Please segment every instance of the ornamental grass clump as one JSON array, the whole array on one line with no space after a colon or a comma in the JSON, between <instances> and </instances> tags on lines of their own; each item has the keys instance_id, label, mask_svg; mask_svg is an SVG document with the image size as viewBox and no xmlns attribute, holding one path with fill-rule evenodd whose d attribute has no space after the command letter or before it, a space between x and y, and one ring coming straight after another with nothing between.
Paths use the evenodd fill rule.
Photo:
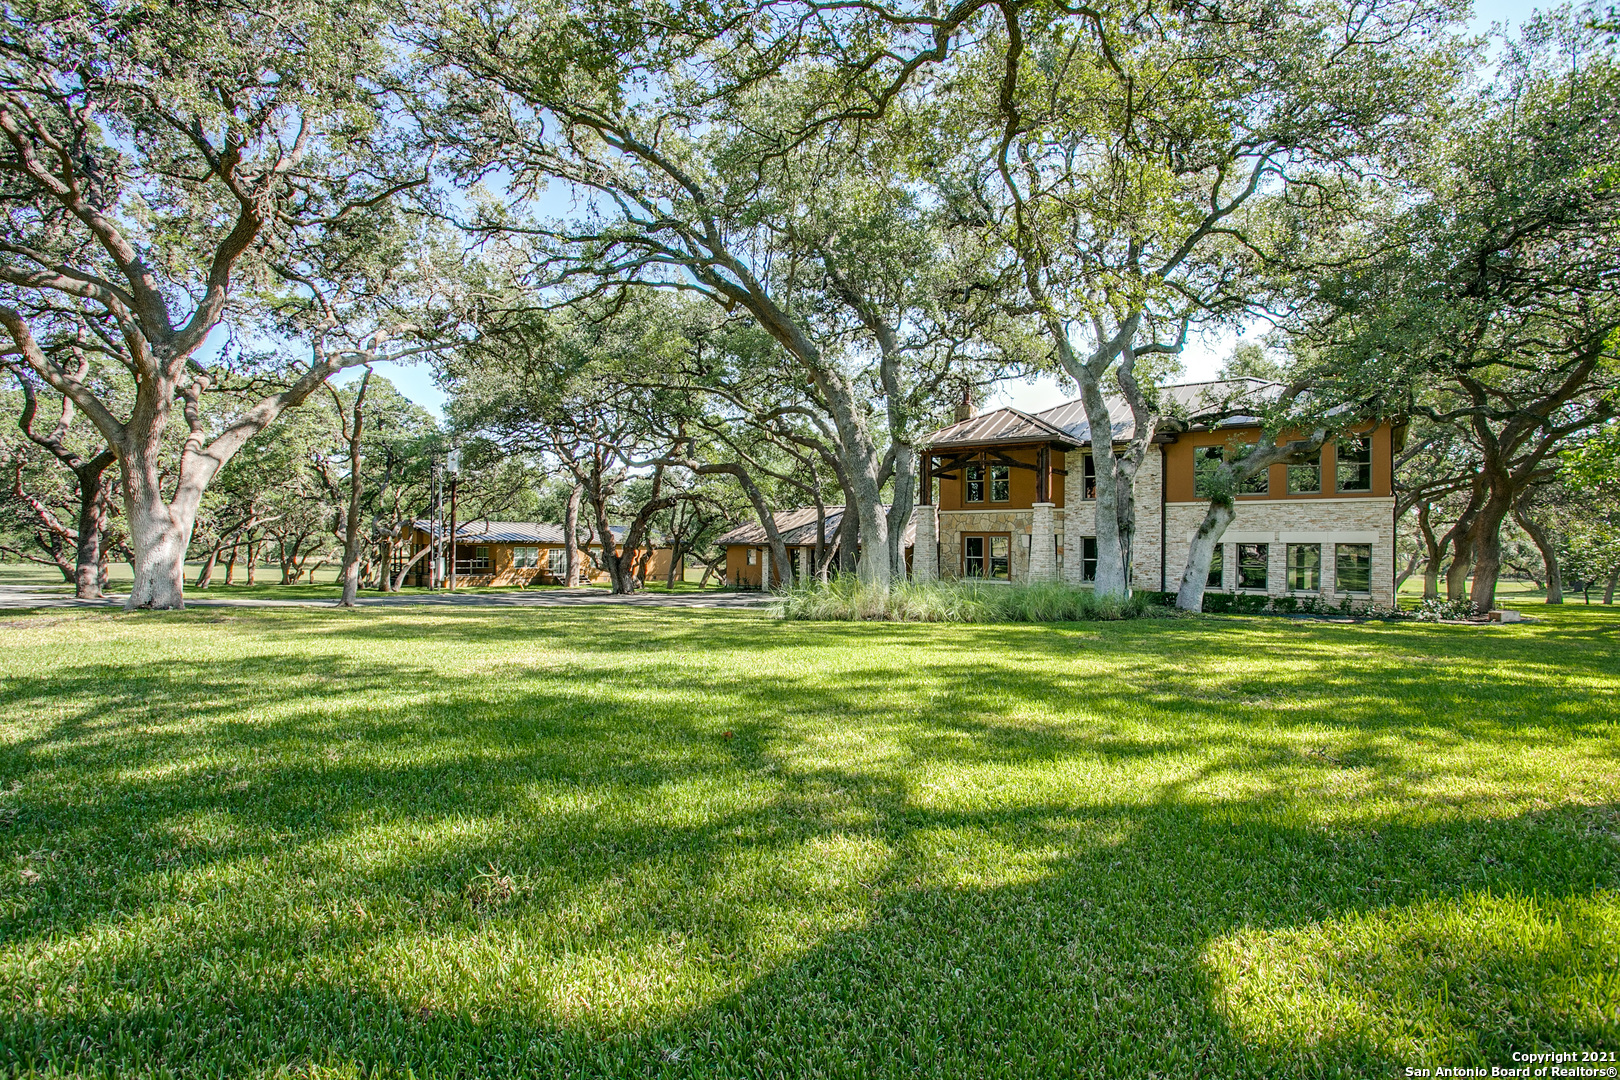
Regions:
<instances>
[{"instance_id":1,"label":"ornamental grass clump","mask_svg":"<svg viewBox=\"0 0 1620 1080\"><path fill-rule=\"evenodd\" d=\"M903 582L885 590L844 576L827 583L816 582L781 591L779 615L785 619L812 621L871 621L975 623L1088 621L1173 616L1176 612L1155 600L1156 594L1138 594L1129 599L1094 596L1093 591L1058 582L1023 584L940 581L925 583Z\"/></svg>"}]
</instances>

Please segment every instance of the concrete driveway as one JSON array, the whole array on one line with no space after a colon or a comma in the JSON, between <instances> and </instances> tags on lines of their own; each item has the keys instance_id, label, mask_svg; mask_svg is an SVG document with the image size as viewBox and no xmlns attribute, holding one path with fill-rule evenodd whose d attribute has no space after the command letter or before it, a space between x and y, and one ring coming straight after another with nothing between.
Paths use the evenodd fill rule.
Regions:
<instances>
[{"instance_id":1,"label":"concrete driveway","mask_svg":"<svg viewBox=\"0 0 1620 1080\"><path fill-rule=\"evenodd\" d=\"M612 594L603 589L581 588L573 589L519 590L508 593L470 593L397 596L362 591L357 602L363 607L447 606L481 608L565 607L600 605L688 608L762 609L774 600L768 594L727 592L670 594L642 592L626 596ZM49 592L23 586L0 585L0 610L55 608L122 607L124 596L112 595L101 601L80 601L68 593ZM202 592L187 594L187 607L334 607L334 601L328 598L293 599L237 598Z\"/></svg>"}]
</instances>

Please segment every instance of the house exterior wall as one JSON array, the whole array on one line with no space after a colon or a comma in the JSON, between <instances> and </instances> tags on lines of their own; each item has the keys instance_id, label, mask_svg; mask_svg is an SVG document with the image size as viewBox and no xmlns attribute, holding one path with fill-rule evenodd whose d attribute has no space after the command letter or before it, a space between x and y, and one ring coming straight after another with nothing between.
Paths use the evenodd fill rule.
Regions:
<instances>
[{"instance_id":1,"label":"house exterior wall","mask_svg":"<svg viewBox=\"0 0 1620 1080\"><path fill-rule=\"evenodd\" d=\"M960 511L998 512L1008 510L1030 510L1035 500L1037 475L1034 470L1038 447L1012 447L998 450L1013 460L1029 464L1030 468L1010 468L1010 499L1000 503L985 502L970 504L963 502L963 480L959 471L950 475L941 475L937 477L938 492L936 502L941 512ZM1061 471L1065 469L1065 453L1054 449L1051 456L1053 494L1050 501L1061 507L1064 503L1065 477ZM1071 456L1077 464L1081 459L1077 453ZM990 495L986 476L986 500Z\"/></svg>"},{"instance_id":2,"label":"house exterior wall","mask_svg":"<svg viewBox=\"0 0 1620 1080\"><path fill-rule=\"evenodd\" d=\"M1236 591L1236 545L1244 543L1268 543L1267 593L1274 596L1307 595L1339 600L1346 595L1337 587L1335 549L1337 544L1371 544L1371 601L1391 607L1395 600L1395 536L1393 496L1352 498L1242 501L1236 506L1234 519L1222 538L1223 591ZM1167 506L1166 533L1170 554L1167 588L1175 590L1185 570L1189 541L1208 510L1208 501L1172 503ZM1291 593L1286 586L1286 544L1322 544L1322 587L1317 593Z\"/></svg>"},{"instance_id":3,"label":"house exterior wall","mask_svg":"<svg viewBox=\"0 0 1620 1080\"><path fill-rule=\"evenodd\" d=\"M1238 502L1337 500L1349 498L1389 498L1393 493L1393 430L1386 422L1370 430L1372 461L1371 490L1366 492L1339 492L1332 483L1336 462L1336 444L1331 440L1322 447L1323 490L1318 493L1288 493L1287 488L1287 465L1278 464L1270 467L1268 494L1238 495ZM1166 497L1170 503L1196 501L1194 457L1198 448L1209 446L1223 446L1230 442L1253 442L1260 430L1252 427L1215 431L1184 433L1165 447L1167 476Z\"/></svg>"},{"instance_id":4,"label":"house exterior wall","mask_svg":"<svg viewBox=\"0 0 1620 1080\"><path fill-rule=\"evenodd\" d=\"M548 552L566 550L563 544L482 544L464 541L456 544L463 562L470 560L474 547L490 548L490 570L457 573L457 585L469 587L492 586L524 586L532 584L560 584L562 579L547 570ZM667 547L653 550L649 564L648 579L667 574L668 561L672 553ZM405 585L412 587L425 587L430 579L429 555L417 563L405 580ZM531 568L514 568L513 548L517 546L538 548L538 566ZM581 550L581 565L591 583L607 581L609 575L595 569ZM413 536L407 561L429 544L429 535L418 530ZM600 544L589 546L593 553L600 557Z\"/></svg>"}]
</instances>

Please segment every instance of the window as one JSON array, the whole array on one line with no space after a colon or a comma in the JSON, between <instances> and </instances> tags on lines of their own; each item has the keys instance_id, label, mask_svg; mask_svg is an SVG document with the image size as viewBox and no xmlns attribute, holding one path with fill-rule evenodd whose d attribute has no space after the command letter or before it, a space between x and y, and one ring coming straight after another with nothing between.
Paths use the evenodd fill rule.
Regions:
<instances>
[{"instance_id":1,"label":"window","mask_svg":"<svg viewBox=\"0 0 1620 1080\"><path fill-rule=\"evenodd\" d=\"M1215 493L1215 473L1223 461L1223 448L1216 446L1196 447L1194 462L1195 497L1202 499L1212 498Z\"/></svg>"},{"instance_id":2,"label":"window","mask_svg":"<svg viewBox=\"0 0 1620 1080\"><path fill-rule=\"evenodd\" d=\"M1370 437L1339 438L1336 445L1336 481L1338 491L1372 491L1371 441Z\"/></svg>"},{"instance_id":3,"label":"window","mask_svg":"<svg viewBox=\"0 0 1620 1080\"><path fill-rule=\"evenodd\" d=\"M1286 551L1288 588L1292 591L1309 592L1319 591L1321 586L1321 544L1289 544Z\"/></svg>"},{"instance_id":4,"label":"window","mask_svg":"<svg viewBox=\"0 0 1620 1080\"><path fill-rule=\"evenodd\" d=\"M1096 500L1097 479L1095 458L1088 453L1083 455L1082 492L1082 500Z\"/></svg>"},{"instance_id":5,"label":"window","mask_svg":"<svg viewBox=\"0 0 1620 1080\"><path fill-rule=\"evenodd\" d=\"M1244 480L1239 486L1239 494L1267 494L1269 490L1269 475L1270 471L1269 467L1262 469L1257 473ZM1244 447L1242 453L1249 453L1249 447Z\"/></svg>"},{"instance_id":6,"label":"window","mask_svg":"<svg viewBox=\"0 0 1620 1080\"><path fill-rule=\"evenodd\" d=\"M1010 580L1010 534L964 535L964 555L963 572L965 577L995 580Z\"/></svg>"},{"instance_id":7,"label":"window","mask_svg":"<svg viewBox=\"0 0 1620 1080\"><path fill-rule=\"evenodd\" d=\"M750 566L756 565L757 549L749 548L746 553L746 564Z\"/></svg>"},{"instance_id":8,"label":"window","mask_svg":"<svg viewBox=\"0 0 1620 1080\"><path fill-rule=\"evenodd\" d=\"M486 570L490 569L489 550L487 546L464 547L458 544L455 548L455 569L457 573L467 573Z\"/></svg>"},{"instance_id":9,"label":"window","mask_svg":"<svg viewBox=\"0 0 1620 1080\"><path fill-rule=\"evenodd\" d=\"M966 466L965 473L966 479L964 501L971 503L984 503L984 468L982 464L976 463Z\"/></svg>"},{"instance_id":10,"label":"window","mask_svg":"<svg viewBox=\"0 0 1620 1080\"><path fill-rule=\"evenodd\" d=\"M1206 581L1206 588L1221 588L1223 584L1224 560L1224 546L1217 544L1213 550L1210 562L1209 571Z\"/></svg>"},{"instance_id":11,"label":"window","mask_svg":"<svg viewBox=\"0 0 1620 1080\"><path fill-rule=\"evenodd\" d=\"M1265 590L1267 586L1269 551L1269 544L1237 544L1238 587L1242 589Z\"/></svg>"},{"instance_id":12,"label":"window","mask_svg":"<svg viewBox=\"0 0 1620 1080\"><path fill-rule=\"evenodd\" d=\"M1095 537L1083 537L1081 542L1082 546L1081 554L1082 558L1081 574L1083 581L1094 582L1096 578L1098 559L1098 545Z\"/></svg>"},{"instance_id":13,"label":"window","mask_svg":"<svg viewBox=\"0 0 1620 1080\"><path fill-rule=\"evenodd\" d=\"M1339 591L1353 593L1371 593L1371 556L1372 548L1370 544L1338 544L1336 552L1336 584Z\"/></svg>"},{"instance_id":14,"label":"window","mask_svg":"<svg viewBox=\"0 0 1620 1080\"><path fill-rule=\"evenodd\" d=\"M990 485L991 489L990 502L1006 502L1010 500L1010 467L1005 465L995 465L990 467Z\"/></svg>"},{"instance_id":15,"label":"window","mask_svg":"<svg viewBox=\"0 0 1620 1080\"><path fill-rule=\"evenodd\" d=\"M1320 449L1308 461L1287 466L1287 490L1291 493L1316 493L1321 491L1321 470Z\"/></svg>"},{"instance_id":16,"label":"window","mask_svg":"<svg viewBox=\"0 0 1620 1080\"><path fill-rule=\"evenodd\" d=\"M546 554L547 564L546 568L549 575L562 578L566 573L566 550L562 548L549 548Z\"/></svg>"}]
</instances>

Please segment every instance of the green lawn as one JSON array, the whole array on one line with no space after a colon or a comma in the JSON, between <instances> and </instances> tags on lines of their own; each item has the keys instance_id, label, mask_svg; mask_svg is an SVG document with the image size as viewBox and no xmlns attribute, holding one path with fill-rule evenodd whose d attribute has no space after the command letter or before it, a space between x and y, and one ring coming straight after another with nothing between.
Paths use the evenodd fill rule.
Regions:
<instances>
[{"instance_id":1,"label":"green lawn","mask_svg":"<svg viewBox=\"0 0 1620 1080\"><path fill-rule=\"evenodd\" d=\"M1511 1064L1510 1053L1620 1048L1620 616L1576 605L1522 626L1352 625L1236 617L1041 626L784 624L750 612L601 609L192 610L178 615L82 610L4 616L0 696L0 1072L148 1075L1023 1077L1393 1077L1409 1066Z\"/></svg>"}]
</instances>

